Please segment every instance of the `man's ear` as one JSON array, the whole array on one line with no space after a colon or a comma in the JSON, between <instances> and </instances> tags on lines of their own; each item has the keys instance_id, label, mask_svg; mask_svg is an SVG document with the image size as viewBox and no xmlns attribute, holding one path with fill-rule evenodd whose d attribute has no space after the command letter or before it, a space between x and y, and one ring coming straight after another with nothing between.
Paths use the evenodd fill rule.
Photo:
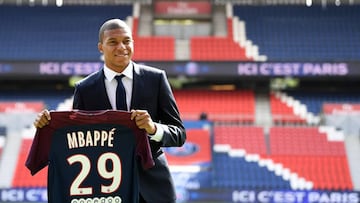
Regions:
<instances>
[{"instance_id":1,"label":"man's ear","mask_svg":"<svg viewBox=\"0 0 360 203\"><path fill-rule=\"evenodd\" d=\"M99 41L98 45L98 49L100 53L103 53L102 45Z\"/></svg>"}]
</instances>

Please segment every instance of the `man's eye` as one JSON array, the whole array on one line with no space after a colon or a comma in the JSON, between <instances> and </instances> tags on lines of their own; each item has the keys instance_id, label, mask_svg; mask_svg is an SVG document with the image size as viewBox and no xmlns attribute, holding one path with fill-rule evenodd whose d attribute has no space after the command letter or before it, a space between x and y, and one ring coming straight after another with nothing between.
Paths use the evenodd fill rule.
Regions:
<instances>
[{"instance_id":1,"label":"man's eye","mask_svg":"<svg viewBox=\"0 0 360 203\"><path fill-rule=\"evenodd\" d=\"M132 41L133 40L126 40L123 42L125 45L129 45Z\"/></svg>"}]
</instances>

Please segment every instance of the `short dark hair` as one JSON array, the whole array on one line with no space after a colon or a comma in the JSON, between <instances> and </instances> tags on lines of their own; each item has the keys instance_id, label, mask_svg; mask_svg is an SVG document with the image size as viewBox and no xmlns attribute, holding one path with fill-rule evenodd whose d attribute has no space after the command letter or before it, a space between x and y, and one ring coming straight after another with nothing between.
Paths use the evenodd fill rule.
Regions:
<instances>
[{"instance_id":1,"label":"short dark hair","mask_svg":"<svg viewBox=\"0 0 360 203\"><path fill-rule=\"evenodd\" d=\"M130 28L123 20L119 19L111 19L109 20L108 20L100 27L99 32L99 42L102 42L104 33L105 31L115 29L121 28L122 29L127 29L131 34L131 30Z\"/></svg>"}]
</instances>

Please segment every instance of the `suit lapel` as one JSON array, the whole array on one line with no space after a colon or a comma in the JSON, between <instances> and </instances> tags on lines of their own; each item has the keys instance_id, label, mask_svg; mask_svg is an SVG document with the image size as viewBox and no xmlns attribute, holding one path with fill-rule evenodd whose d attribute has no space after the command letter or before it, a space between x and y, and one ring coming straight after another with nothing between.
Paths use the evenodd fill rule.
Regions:
<instances>
[{"instance_id":1,"label":"suit lapel","mask_svg":"<svg viewBox=\"0 0 360 203\"><path fill-rule=\"evenodd\" d=\"M97 88L94 89L94 91L98 91L97 95L99 95L99 98L94 98L99 101L103 101L101 105L103 106L102 109L112 109L112 107L109 100L109 97L108 97L105 85L105 79L104 70L102 69L103 70L99 71L97 79L98 81L94 83L96 84L100 84L102 85L98 85Z\"/></svg>"},{"instance_id":2,"label":"suit lapel","mask_svg":"<svg viewBox=\"0 0 360 203\"><path fill-rule=\"evenodd\" d=\"M139 107L140 97L141 90L142 90L145 88L143 82L142 78L141 80L142 74L141 69L139 65L133 62L133 88L132 92L131 105L130 109L135 109Z\"/></svg>"}]
</instances>

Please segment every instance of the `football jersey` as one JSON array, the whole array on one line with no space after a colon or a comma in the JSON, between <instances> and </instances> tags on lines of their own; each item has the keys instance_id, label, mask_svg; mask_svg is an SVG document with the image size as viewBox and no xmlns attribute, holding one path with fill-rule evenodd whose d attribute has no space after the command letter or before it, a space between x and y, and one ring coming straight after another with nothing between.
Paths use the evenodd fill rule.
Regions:
<instances>
[{"instance_id":1,"label":"football jersey","mask_svg":"<svg viewBox=\"0 0 360 203\"><path fill-rule=\"evenodd\" d=\"M50 112L51 120L49 124L42 128L37 129L26 163L27 167L33 175L48 165L48 178L47 182L48 198L48 203L65 203L92 202L137 203L139 194L137 167L142 167L148 169L154 166L148 139L145 131L138 128L133 120L130 119L131 112L114 111L111 110L107 111L58 111Z\"/></svg>"}]
</instances>

